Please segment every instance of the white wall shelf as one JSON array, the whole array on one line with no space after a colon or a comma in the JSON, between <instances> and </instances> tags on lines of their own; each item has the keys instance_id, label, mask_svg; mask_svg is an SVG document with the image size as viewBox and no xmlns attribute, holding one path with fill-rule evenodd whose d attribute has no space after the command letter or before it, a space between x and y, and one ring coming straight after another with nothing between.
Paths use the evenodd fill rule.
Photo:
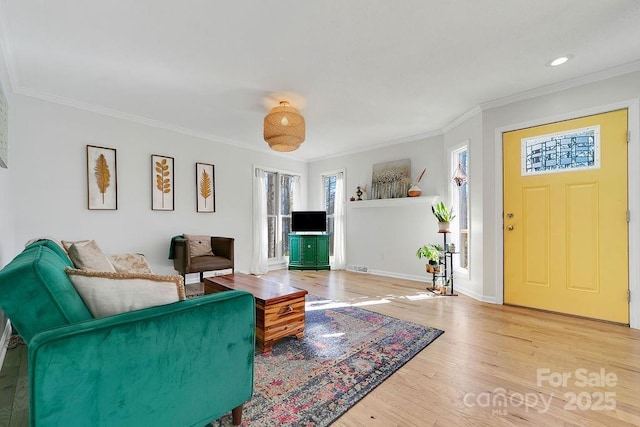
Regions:
<instances>
[{"instance_id":1,"label":"white wall shelf","mask_svg":"<svg viewBox=\"0 0 640 427\"><path fill-rule=\"evenodd\" d=\"M412 206L426 206L431 205L438 196L431 196L426 196L385 199L379 199L356 201L347 201L347 206L350 208L370 208L389 207Z\"/></svg>"}]
</instances>

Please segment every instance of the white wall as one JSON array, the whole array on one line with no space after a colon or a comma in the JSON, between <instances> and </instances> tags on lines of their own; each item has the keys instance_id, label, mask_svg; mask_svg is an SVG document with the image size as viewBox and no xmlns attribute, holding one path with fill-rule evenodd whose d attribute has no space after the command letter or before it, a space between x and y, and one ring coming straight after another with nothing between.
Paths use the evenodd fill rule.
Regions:
<instances>
[{"instance_id":1,"label":"white wall","mask_svg":"<svg viewBox=\"0 0 640 427\"><path fill-rule=\"evenodd\" d=\"M430 210L430 202L417 206L400 206L377 208L352 208L351 204L359 203L347 201L346 218L346 258L348 266L365 266L374 273L427 281L427 277L424 268L424 261L416 258L415 253L418 247L428 243L435 243L443 241L437 231L437 223ZM420 185L423 195L436 195L445 196L444 167L442 160L443 156L443 138L441 135L420 140L348 155L311 162L309 169L309 204L312 209L321 209L321 173L345 168L346 174L346 200L355 195L357 185L366 184L369 189L371 184L372 164L410 158L413 180L426 166L427 172Z\"/></svg>"},{"instance_id":2,"label":"white wall","mask_svg":"<svg viewBox=\"0 0 640 427\"><path fill-rule=\"evenodd\" d=\"M12 258L13 236L13 218L10 201L11 184L10 169L0 168L0 268L4 267ZM10 157L12 152L13 137L11 127L13 112L13 97L3 53L0 46L0 86L9 106L9 145ZM2 366L4 359L11 331L8 320L0 309L0 366ZM12 167L11 162L8 166Z\"/></svg>"},{"instance_id":3,"label":"white wall","mask_svg":"<svg viewBox=\"0 0 640 427\"><path fill-rule=\"evenodd\" d=\"M170 238L176 234L192 233L235 237L236 269L248 272L252 253L252 177L254 164L298 172L306 179L307 164L271 154L253 151L105 116L24 96L15 96L12 105L12 195L9 201L15 218L15 242L11 256L20 251L25 242L34 237L48 236L66 240L94 238L105 253L144 252L156 273L174 273L172 261L167 259ZM118 209L114 211L87 210L86 144L116 148L117 152ZM152 154L175 157L175 211L151 211L151 173L150 158ZM216 213L195 213L195 165L196 161L215 164Z\"/></svg>"},{"instance_id":4,"label":"white wall","mask_svg":"<svg viewBox=\"0 0 640 427\"><path fill-rule=\"evenodd\" d=\"M11 185L11 169L0 168L0 268L7 264L13 258L13 218L10 201ZM12 162L14 140L13 129L12 130L14 112L13 109L13 97L3 54L0 46L0 85L9 105L9 167L13 168Z\"/></svg>"}]
</instances>

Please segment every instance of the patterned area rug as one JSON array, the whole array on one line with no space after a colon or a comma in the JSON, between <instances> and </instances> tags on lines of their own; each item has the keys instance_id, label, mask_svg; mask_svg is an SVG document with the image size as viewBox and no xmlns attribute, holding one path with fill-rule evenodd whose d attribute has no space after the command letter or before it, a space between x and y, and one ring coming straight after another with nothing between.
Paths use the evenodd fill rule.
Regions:
<instances>
[{"instance_id":1,"label":"patterned area rug","mask_svg":"<svg viewBox=\"0 0 640 427\"><path fill-rule=\"evenodd\" d=\"M305 335L305 339L286 338L275 343L272 351L267 353L256 353L255 368L254 397L243 408L243 425L260 426L281 426L285 425L326 426L331 423L443 333L443 331L403 321L366 310L308 296ZM230 414L210 424L214 426L232 426Z\"/></svg>"}]
</instances>

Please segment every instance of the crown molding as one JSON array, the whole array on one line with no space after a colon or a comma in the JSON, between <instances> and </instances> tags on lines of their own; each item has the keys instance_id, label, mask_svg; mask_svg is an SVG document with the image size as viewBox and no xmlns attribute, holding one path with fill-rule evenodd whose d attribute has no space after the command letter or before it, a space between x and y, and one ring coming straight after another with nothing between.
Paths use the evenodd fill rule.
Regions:
<instances>
[{"instance_id":1,"label":"crown molding","mask_svg":"<svg viewBox=\"0 0 640 427\"><path fill-rule=\"evenodd\" d=\"M446 133L450 131L459 125L481 112L482 110L479 105L478 105L468 110L458 117L442 128L441 132Z\"/></svg>"},{"instance_id":2,"label":"crown molding","mask_svg":"<svg viewBox=\"0 0 640 427\"><path fill-rule=\"evenodd\" d=\"M53 103L67 106L84 111L137 123L148 126L198 138L205 140L231 145L238 148L243 148L248 150L262 152L282 157L292 158L292 156L279 153L266 148L260 148L238 141L233 140L205 132L183 127L165 122L131 114L84 102L68 98L46 93L28 88L19 87L14 89L14 93L25 96ZM295 160L306 161L298 159L294 157Z\"/></svg>"},{"instance_id":3,"label":"crown molding","mask_svg":"<svg viewBox=\"0 0 640 427\"><path fill-rule=\"evenodd\" d=\"M521 101L541 96L592 83L626 74L640 70L640 60L632 62L606 69L557 83L539 87L512 95L482 103L479 106L481 110L486 110L495 108Z\"/></svg>"},{"instance_id":4,"label":"crown molding","mask_svg":"<svg viewBox=\"0 0 640 427\"><path fill-rule=\"evenodd\" d=\"M440 131L445 134L475 115L483 111L525 100L557 92L579 86L619 76L640 70L640 60L581 76L557 83L536 88L527 91L485 102L478 105L468 110L445 126Z\"/></svg>"},{"instance_id":5,"label":"crown molding","mask_svg":"<svg viewBox=\"0 0 640 427\"><path fill-rule=\"evenodd\" d=\"M417 134L388 141L380 142L376 143L376 144L337 153L312 158L307 161L313 162L360 153L376 149L383 148L409 142L414 142L436 136L440 136L444 133L440 130L430 131Z\"/></svg>"}]
</instances>

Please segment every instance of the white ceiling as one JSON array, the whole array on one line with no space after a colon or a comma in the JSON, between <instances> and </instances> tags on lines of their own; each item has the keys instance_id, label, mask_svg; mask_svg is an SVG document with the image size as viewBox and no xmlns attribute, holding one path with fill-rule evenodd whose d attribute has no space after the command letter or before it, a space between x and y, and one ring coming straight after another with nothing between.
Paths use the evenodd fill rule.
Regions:
<instances>
[{"instance_id":1,"label":"white ceiling","mask_svg":"<svg viewBox=\"0 0 640 427\"><path fill-rule=\"evenodd\" d=\"M253 0L224 1L202 0L113 0L0 0L0 39L14 91L187 133L260 150L269 150L262 138L262 121L269 103L279 100L284 92L293 105L300 108L307 121L307 138L300 150L286 155L309 160L439 132L466 112L487 102L611 69L640 69L640 1L636 0L351 0L347 1ZM569 52L575 58L561 67L545 67L546 61Z\"/></svg>"}]
</instances>

